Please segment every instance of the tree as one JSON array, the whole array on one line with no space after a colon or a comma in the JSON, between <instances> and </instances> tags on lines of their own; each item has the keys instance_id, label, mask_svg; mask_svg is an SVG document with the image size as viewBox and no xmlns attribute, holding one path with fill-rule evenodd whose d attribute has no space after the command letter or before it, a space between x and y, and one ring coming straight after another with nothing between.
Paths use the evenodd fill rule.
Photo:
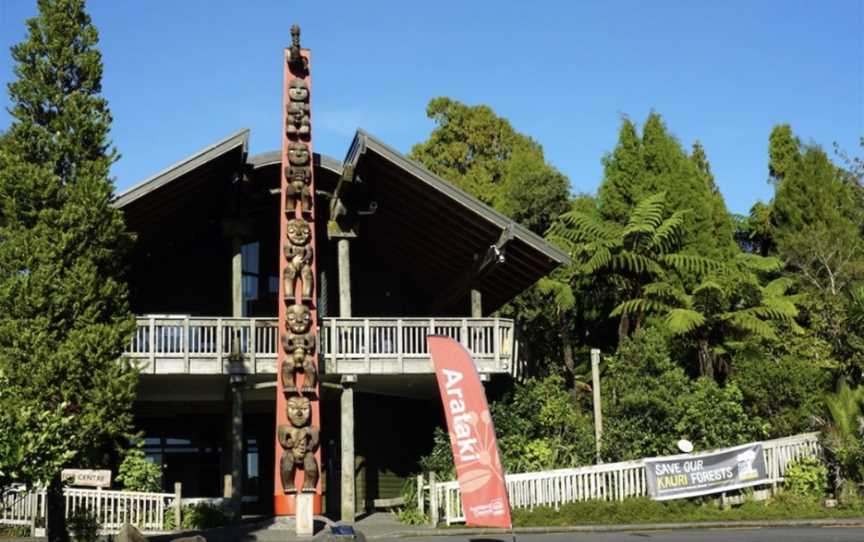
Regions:
<instances>
[{"instance_id":1,"label":"tree","mask_svg":"<svg viewBox=\"0 0 864 542\"><path fill-rule=\"evenodd\" d=\"M510 123L485 105L469 106L445 97L431 99L427 109L427 116L435 121L436 125L428 140L414 145L409 155L431 171L541 235L545 232L551 221L568 208L570 196L568 179L545 162L541 146L531 138L514 130Z\"/></svg>"},{"instance_id":2,"label":"tree","mask_svg":"<svg viewBox=\"0 0 864 542\"><path fill-rule=\"evenodd\" d=\"M646 285L662 282L675 268L684 273L704 272L709 266L716 265L714 261L697 255L680 253L681 234L688 210L679 210L664 219L666 195L662 192L647 197L634 208L623 226L616 221L607 220L576 210L564 213L550 229L548 239L566 249L576 264L578 273L571 277L571 282L582 275L590 275L614 288L620 304L608 316L620 316L618 331L619 342L629 335L632 321L634 328L638 330L647 315L655 310L653 303L645 297Z\"/></svg>"},{"instance_id":3,"label":"tree","mask_svg":"<svg viewBox=\"0 0 864 542\"><path fill-rule=\"evenodd\" d=\"M6 381L0 399L0 427L16 429L0 435L0 465L20 482L49 484L48 539L60 540L66 537L59 469L65 466L90 467L104 465L105 457L129 433L136 374L120 356L134 326L127 300L127 289L122 279L124 255L130 243L120 212L112 207L113 189L108 169L117 156L108 139L111 117L106 100L100 95L102 70L97 31L84 9L84 0L38 0L39 14L27 21L28 37L12 49L17 79L9 85L12 122L0 146L0 377Z\"/></svg>"},{"instance_id":4,"label":"tree","mask_svg":"<svg viewBox=\"0 0 864 542\"><path fill-rule=\"evenodd\" d=\"M633 122L625 118L620 129L618 142L614 150L603 159L604 177L598 192L601 217L623 225L636 205L650 195L662 192L667 194L666 216L687 208L692 211L685 218L681 232L682 247L685 252L718 258L729 251L734 244L732 223L711 176L707 158L700 143L694 149L696 156L690 157L668 130L660 115L653 111L647 118L640 137Z\"/></svg>"}]
</instances>

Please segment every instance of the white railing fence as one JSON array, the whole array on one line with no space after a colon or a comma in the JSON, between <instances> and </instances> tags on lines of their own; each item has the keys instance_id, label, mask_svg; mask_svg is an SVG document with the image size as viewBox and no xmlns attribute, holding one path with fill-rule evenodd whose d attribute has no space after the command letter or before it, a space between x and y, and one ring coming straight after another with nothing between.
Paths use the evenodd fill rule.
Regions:
<instances>
[{"instance_id":1,"label":"white railing fence","mask_svg":"<svg viewBox=\"0 0 864 542\"><path fill-rule=\"evenodd\" d=\"M497 318L324 318L320 325L319 350L329 372L393 373L432 372L425 338L430 334L445 335L453 338L469 349L482 372L510 372L516 357L513 320ZM275 364L280 343L277 318L240 318L194 317L182 315L148 315L136 317L136 330L124 353L125 358L140 362L143 372L158 374L223 374L227 372L229 356L237 350L243 354L246 371L253 374L275 373Z\"/></svg>"},{"instance_id":2,"label":"white railing fence","mask_svg":"<svg viewBox=\"0 0 864 542\"><path fill-rule=\"evenodd\" d=\"M540 506L558 508L561 504L590 500L620 501L627 498L648 496L644 461L640 460L629 461L566 469L506 475L505 479L511 508L532 508ZM766 485L776 484L782 481L788 465L804 457L820 457L822 452L817 433L807 433L763 442L763 450L768 478ZM433 523L443 520L447 525L465 521L457 480L436 483L431 475L426 481L421 474L418 478L418 486L423 488L418 493L418 503L423 511L428 508Z\"/></svg>"},{"instance_id":3,"label":"white railing fence","mask_svg":"<svg viewBox=\"0 0 864 542\"><path fill-rule=\"evenodd\" d=\"M172 506L176 495L168 493L132 492L92 489L64 488L66 518L81 509L88 509L96 515L101 526L101 535L117 534L124 523L132 524L144 533L152 534L165 532L164 524L166 511ZM46 494L44 489L22 489L8 492L3 496L0 511L0 524L44 527L46 513Z\"/></svg>"}]
</instances>

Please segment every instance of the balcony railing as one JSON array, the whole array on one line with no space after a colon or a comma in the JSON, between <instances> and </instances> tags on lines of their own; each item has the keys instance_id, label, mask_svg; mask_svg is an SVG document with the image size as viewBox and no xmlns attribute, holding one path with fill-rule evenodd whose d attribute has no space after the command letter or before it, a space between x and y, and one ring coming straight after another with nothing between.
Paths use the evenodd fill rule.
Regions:
<instances>
[{"instance_id":1,"label":"balcony railing","mask_svg":"<svg viewBox=\"0 0 864 542\"><path fill-rule=\"evenodd\" d=\"M325 318L320 329L319 350L325 374L411 374L432 373L432 368L425 339L428 334L447 335L462 343L472 354L480 372L491 373L508 372L513 365L515 343L512 320L493 318L446 318L434 319L412 318ZM137 329L124 356L138 361L144 374L227 374L230 354L238 351L243 354L245 371L250 374L274 374L279 343L277 318L231 318L149 315L137 317Z\"/></svg>"}]
</instances>

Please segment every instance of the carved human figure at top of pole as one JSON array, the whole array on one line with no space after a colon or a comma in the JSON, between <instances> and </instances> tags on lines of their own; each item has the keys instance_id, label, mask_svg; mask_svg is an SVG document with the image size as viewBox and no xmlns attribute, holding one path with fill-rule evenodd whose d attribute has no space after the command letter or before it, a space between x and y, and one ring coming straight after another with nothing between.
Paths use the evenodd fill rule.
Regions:
<instances>
[{"instance_id":1,"label":"carved human figure at top of pole","mask_svg":"<svg viewBox=\"0 0 864 542\"><path fill-rule=\"evenodd\" d=\"M308 61L301 55L300 36L300 27L296 24L292 26L290 31L292 39L292 44L289 49L288 64L291 71L298 76L305 76L308 70Z\"/></svg>"}]
</instances>

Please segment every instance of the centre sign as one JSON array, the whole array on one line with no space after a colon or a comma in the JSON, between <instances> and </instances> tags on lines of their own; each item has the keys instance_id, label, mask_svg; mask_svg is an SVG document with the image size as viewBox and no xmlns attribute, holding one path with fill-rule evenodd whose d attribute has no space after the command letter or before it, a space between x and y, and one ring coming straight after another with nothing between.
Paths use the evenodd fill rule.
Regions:
<instances>
[{"instance_id":1,"label":"centre sign","mask_svg":"<svg viewBox=\"0 0 864 542\"><path fill-rule=\"evenodd\" d=\"M61 474L62 481L72 486L104 488L110 487L111 483L111 470L73 469L62 469Z\"/></svg>"}]
</instances>

